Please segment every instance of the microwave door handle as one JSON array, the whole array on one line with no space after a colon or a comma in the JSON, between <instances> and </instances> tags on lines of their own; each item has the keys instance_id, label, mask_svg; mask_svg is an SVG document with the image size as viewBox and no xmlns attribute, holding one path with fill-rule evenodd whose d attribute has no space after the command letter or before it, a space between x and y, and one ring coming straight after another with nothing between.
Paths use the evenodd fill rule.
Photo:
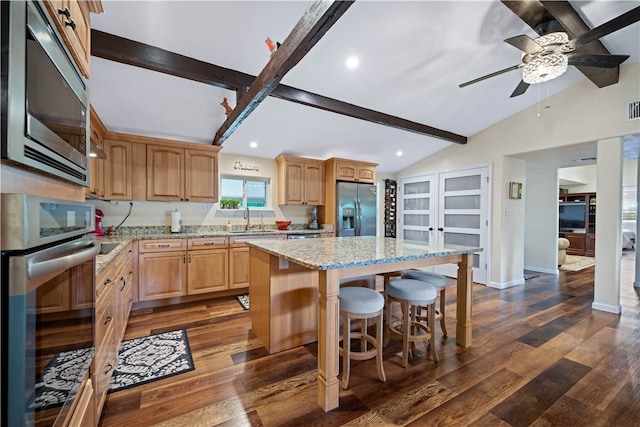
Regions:
<instances>
[{"instance_id":1,"label":"microwave door handle","mask_svg":"<svg viewBox=\"0 0 640 427\"><path fill-rule=\"evenodd\" d=\"M28 255L18 256L10 258L10 274L12 278L10 291L12 295L25 295L50 279L72 267L94 259L100 252L100 244L97 240L87 238L42 250Z\"/></svg>"}]
</instances>

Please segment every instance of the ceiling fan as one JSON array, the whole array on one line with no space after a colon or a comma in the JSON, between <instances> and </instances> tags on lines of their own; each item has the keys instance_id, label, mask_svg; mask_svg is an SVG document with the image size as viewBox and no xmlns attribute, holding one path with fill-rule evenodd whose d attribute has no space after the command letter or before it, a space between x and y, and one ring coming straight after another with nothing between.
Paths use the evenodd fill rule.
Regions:
<instances>
[{"instance_id":1,"label":"ceiling fan","mask_svg":"<svg viewBox=\"0 0 640 427\"><path fill-rule=\"evenodd\" d=\"M575 53L575 49L634 23L640 21L640 6L639 6L570 40L564 29L555 21L546 22L536 27L536 32L541 35L534 39L526 35L520 35L506 39L505 42L523 51L522 63L492 73L458 85L461 88L516 69L522 69L522 79L510 97L522 95L528 89L529 85L543 82L556 78L565 72L569 65L605 68L614 68L629 58L629 55L618 55Z\"/></svg>"}]
</instances>

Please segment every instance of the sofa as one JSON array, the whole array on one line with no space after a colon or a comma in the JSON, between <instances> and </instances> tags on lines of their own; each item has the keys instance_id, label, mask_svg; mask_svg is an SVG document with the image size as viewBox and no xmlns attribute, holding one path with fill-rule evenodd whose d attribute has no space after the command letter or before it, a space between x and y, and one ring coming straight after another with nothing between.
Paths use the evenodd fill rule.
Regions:
<instances>
[{"instance_id":1,"label":"sofa","mask_svg":"<svg viewBox=\"0 0 640 427\"><path fill-rule=\"evenodd\" d=\"M566 250L569 246L571 242L567 239L562 237L558 239L558 267L560 267L566 260Z\"/></svg>"}]
</instances>

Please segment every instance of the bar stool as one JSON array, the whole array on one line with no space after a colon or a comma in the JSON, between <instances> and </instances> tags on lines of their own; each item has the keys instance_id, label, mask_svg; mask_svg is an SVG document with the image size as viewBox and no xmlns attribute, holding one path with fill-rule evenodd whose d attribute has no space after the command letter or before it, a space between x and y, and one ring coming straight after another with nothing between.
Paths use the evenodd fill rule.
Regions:
<instances>
[{"instance_id":1,"label":"bar stool","mask_svg":"<svg viewBox=\"0 0 640 427\"><path fill-rule=\"evenodd\" d=\"M444 336L447 337L448 335L445 322L445 297L447 280L445 276L437 273L419 270L408 270L403 273L403 278L418 280L432 284L436 288L439 293L440 303L440 310L436 312L435 319L440 321L440 325Z\"/></svg>"},{"instance_id":2,"label":"bar stool","mask_svg":"<svg viewBox=\"0 0 640 427\"><path fill-rule=\"evenodd\" d=\"M431 284L418 280L401 278L389 281L385 290L386 300L386 323L389 334L385 337L385 346L389 343L391 335L402 336L403 341L402 346L403 357L402 366L407 367L410 348L410 343L428 341L432 360L438 361L435 349L435 341L432 326L435 321L435 301L437 297L436 288ZM397 302L401 304L402 318L391 321L392 302ZM424 306L428 308L427 324L422 322L423 318L417 314L417 309Z\"/></svg>"},{"instance_id":3,"label":"bar stool","mask_svg":"<svg viewBox=\"0 0 640 427\"><path fill-rule=\"evenodd\" d=\"M377 357L377 370L379 378L384 383L386 379L382 363L383 337L383 310L385 301L380 293L372 289L361 287L342 287L338 295L340 314L343 319L343 335L339 338L343 343L339 350L339 355L343 357L342 387L347 390L350 374L350 360L365 360ZM369 335L367 331L367 319L376 318L376 337ZM351 319L358 319L361 323L361 332L351 332ZM350 342L353 338L361 340L361 351L352 351ZM373 345L372 349L367 349L367 343Z\"/></svg>"}]
</instances>

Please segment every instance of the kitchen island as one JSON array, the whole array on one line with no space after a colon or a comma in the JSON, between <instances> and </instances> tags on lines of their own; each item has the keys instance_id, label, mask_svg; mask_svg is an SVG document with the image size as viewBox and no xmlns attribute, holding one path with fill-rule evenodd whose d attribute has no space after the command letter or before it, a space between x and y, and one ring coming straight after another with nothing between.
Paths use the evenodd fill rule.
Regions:
<instances>
[{"instance_id":1,"label":"kitchen island","mask_svg":"<svg viewBox=\"0 0 640 427\"><path fill-rule=\"evenodd\" d=\"M338 352L338 332L339 318L338 296L341 279L449 263L458 263L456 344L466 347L471 346L472 254L483 248L452 245L432 245L421 242L372 236L270 241L247 241L251 249L251 271L250 290L252 326L256 335L269 348L275 341L277 349L283 349L309 339L316 332L309 329L298 330L300 325L317 325L318 357L318 403L326 411L339 407ZM309 304L317 304L317 312L308 310ZM278 340L272 340L271 334L278 335ZM288 334L289 328L294 328L294 333Z\"/></svg>"}]
</instances>

